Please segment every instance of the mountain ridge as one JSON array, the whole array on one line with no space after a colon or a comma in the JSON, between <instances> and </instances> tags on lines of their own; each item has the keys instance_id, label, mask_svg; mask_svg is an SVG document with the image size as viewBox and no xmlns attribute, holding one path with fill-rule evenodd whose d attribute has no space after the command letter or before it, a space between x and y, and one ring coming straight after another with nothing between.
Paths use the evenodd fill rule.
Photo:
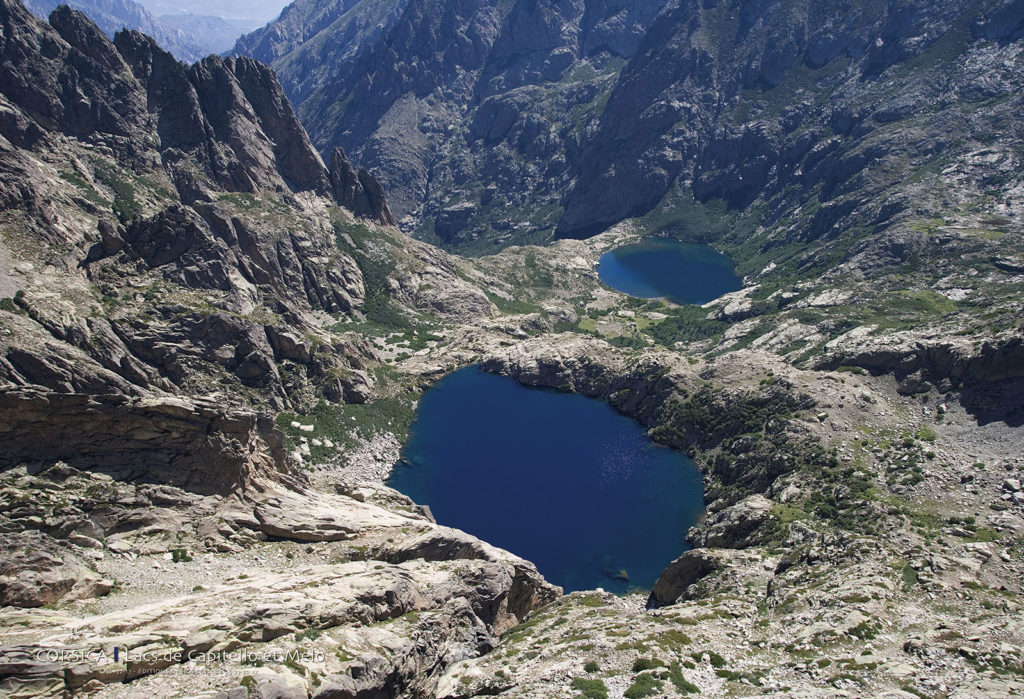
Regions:
<instances>
[{"instance_id":1,"label":"mountain ridge","mask_svg":"<svg viewBox=\"0 0 1024 699\"><path fill-rule=\"evenodd\" d=\"M387 687L395 694L423 694L454 659L487 651L506 630L561 592L543 580L532 564L457 531L437 526L426 511L379 483L352 481L315 489L310 446L340 461L350 453L289 426L278 414L293 410L376 415L382 402L405 415L416 389L379 370L383 354L363 333L377 324L419 337L420 317L483 320L495 313L491 303L442 252L405 239L384 223L388 205L371 174L354 169L339 150L326 168L298 121L271 69L250 59L210 57L186 66L140 32L118 31L112 42L86 15L62 5L43 23L16 0L0 2L0 293L0 346L0 527L5 533L0 565L0 606L18 615L49 605L104 623L85 642L68 616L32 627L28 637L2 623L0 692L49 696L133 690L153 681L152 695L178 693L195 684L246 692L244 678L206 676L174 680L163 674L192 651L249 647L260 653L287 628L285 642L344 626L368 643L359 659L331 650L321 689L352 694ZM283 547L299 567L244 572L264 546ZM68 662L49 662L39 655L41 633L71 653ZM118 648L121 658L76 659L82 643ZM277 674L259 679L285 692L306 684ZM142 649L158 626L170 645L152 655ZM163 570L157 560L195 565L194 572ZM339 566L313 553L319 547L352 562ZM376 433L363 437L346 422L352 444L365 445ZM382 644L377 623L397 620Z\"/></svg>"},{"instance_id":2,"label":"mountain ridge","mask_svg":"<svg viewBox=\"0 0 1024 699\"><path fill-rule=\"evenodd\" d=\"M845 230L872 225L865 217L849 216L853 203L836 201L827 219L799 219L820 189L820 205L835 201L839 185L875 177L880 152L907 151L898 131L914 114L949 114L913 128L922 135L910 167L872 190L877 213L886 210L887 197L901 198L902 181L941 159L969 157L966 151L928 149L927 142L952 143L946 132L957 110L941 91L960 90L978 105L977 119L985 120L984 90L995 100L1019 88L984 42L1011 61L1021 20L1019 3L1000 0L986 3L946 2L933 13L918 4L892 5L879 15L866 5L760 2L743 8L727 2L692 4L537 3L459 4L446 13L419 3L400 4L403 19L384 24L382 37L357 50L342 31L330 36L341 52L326 67L311 53L292 63L292 51L303 53L303 40L289 42L283 31L274 53L260 54L280 70L287 87L301 75L317 75L317 87L288 88L301 118L321 151L339 145L380 176L405 231L456 250L487 253L514 242L542 242L558 236L589 236L627 218L645 226L657 210L697 205L705 214L721 200L733 216L759 217L766 228L789 216L814 229L837 223ZM975 67L943 78L943 66L966 66L989 60L1003 83L976 91L971 82L983 79ZM875 86L895 80L888 104L873 116L863 113L863 100L885 101ZM617 45L601 44L599 28L608 25L608 34L628 38ZM435 37L465 37L443 46L433 44ZM305 0L306 13L319 4Z\"/></svg>"},{"instance_id":3,"label":"mountain ridge","mask_svg":"<svg viewBox=\"0 0 1024 699\"><path fill-rule=\"evenodd\" d=\"M156 17L142 5L132 0L71 0L64 2L57 0L30 0L25 5L38 17L45 20L60 4L68 5L86 14L112 39L116 33L122 29L136 30L153 37L166 49L181 60L193 62L212 54L218 54L230 48L233 41L249 24L201 14Z\"/></svg>"},{"instance_id":4,"label":"mountain ridge","mask_svg":"<svg viewBox=\"0 0 1024 699\"><path fill-rule=\"evenodd\" d=\"M548 190L565 180L565 152L574 148L578 135L565 127L548 134L541 120L519 125L513 134L473 125L471 113L464 124L457 115L462 103L486 102L490 114L501 113L499 124L527 113L538 102L550 102L581 111L584 121L595 108L596 85L608 82L619 52L628 56L644 22L661 6L657 3L568 2L549 9L548 4L470 2L441 7L422 0L406 3L356 3L352 6L306 0L293 6L298 17L348 7L347 15L306 43L301 37L289 43L287 17L263 30L261 41L278 41L275 51L257 49L255 44L240 42L234 52L251 51L275 65L292 97L298 101L300 115L321 151L339 145L381 177L399 220L408 215L407 231L436 217L440 235L424 229L425 238L435 241L456 237L465 224L462 206L475 197L489 197L498 181L504 185L501 197L514 199L515 208L526 206L532 196L547 202ZM348 38L345 20L369 9L390 9L378 36ZM537 93L530 83L558 78L572 64L579 70L580 84L553 85L550 94ZM532 146L532 155L520 165L515 160L515 139ZM449 133L468 140L468 153L446 140ZM331 47L333 59L317 59L316 46ZM478 181L480 170L492 170L490 184ZM598 69L590 67L588 55L596 58ZM526 220L506 228L522 230ZM432 215L417 213L425 204ZM517 37L525 37L528 45L519 46ZM479 138L486 133L491 137L485 144ZM356 51L356 41L369 40Z\"/></svg>"}]
</instances>

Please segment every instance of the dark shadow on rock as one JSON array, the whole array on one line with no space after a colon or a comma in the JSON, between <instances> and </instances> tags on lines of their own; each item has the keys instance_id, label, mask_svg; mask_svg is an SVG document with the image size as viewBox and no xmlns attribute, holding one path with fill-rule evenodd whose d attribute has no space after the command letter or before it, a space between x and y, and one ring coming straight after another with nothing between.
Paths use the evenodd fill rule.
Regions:
<instances>
[{"instance_id":1,"label":"dark shadow on rock","mask_svg":"<svg viewBox=\"0 0 1024 699\"><path fill-rule=\"evenodd\" d=\"M995 422L1003 422L1012 428L1024 425L1024 376L997 382L976 382L964 386L960 396L960 403L969 414L977 420L978 425L984 425Z\"/></svg>"}]
</instances>

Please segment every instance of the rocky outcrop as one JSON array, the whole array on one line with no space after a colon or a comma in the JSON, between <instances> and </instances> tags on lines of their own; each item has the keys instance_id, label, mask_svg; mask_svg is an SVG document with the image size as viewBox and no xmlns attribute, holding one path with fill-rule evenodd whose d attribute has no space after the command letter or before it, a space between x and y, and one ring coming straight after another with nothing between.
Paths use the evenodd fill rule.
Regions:
<instances>
[{"instance_id":1,"label":"rocky outcrop","mask_svg":"<svg viewBox=\"0 0 1024 699\"><path fill-rule=\"evenodd\" d=\"M921 381L930 381L932 385L947 381L957 385L969 382L995 383L1024 377L1024 340L1018 337L987 341L978 346L970 340L926 339L908 334L891 334L884 337L854 338L840 338L833 343L832 353L819 364L822 369L832 369L844 365L858 366L873 372L893 373L901 380L919 373Z\"/></svg>"},{"instance_id":2,"label":"rocky outcrop","mask_svg":"<svg viewBox=\"0 0 1024 699\"><path fill-rule=\"evenodd\" d=\"M1024 424L1024 407L1019 399L1020 386L1024 383L1024 343L1019 336L1006 336L977 342L969 339L951 339L947 336L923 336L917 333L895 333L882 336L842 336L830 343L830 350L818 365L821 369L834 369L841 366L857 366L876 374L893 374L898 382L898 391L904 395L924 394L934 390L947 394L955 391L961 403L982 422L1001 421L1013 425Z\"/></svg>"},{"instance_id":3,"label":"rocky outcrop","mask_svg":"<svg viewBox=\"0 0 1024 699\"><path fill-rule=\"evenodd\" d=\"M368 695L426 696L439 675L455 657L477 654L497 641L485 612L474 608L475 603L505 596L513 579L498 565L463 560L441 568L421 561L398 566L378 564L370 570L361 562L303 568L283 573L265 573L239 584L226 585L139 611L131 610L105 616L83 636L71 626L55 629L50 642L69 651L116 644L127 661L117 662L111 657L62 662L67 691L79 691L87 682L118 683L241 648L257 657L292 657L279 671L293 684L320 697ZM46 669L37 661L11 668L20 651L9 648L3 650L9 676L30 678ZM300 643L303 635L319 639L311 646ZM316 681L307 673L318 667ZM358 657L350 657L347 652L358 649Z\"/></svg>"},{"instance_id":4,"label":"rocky outcrop","mask_svg":"<svg viewBox=\"0 0 1024 699\"><path fill-rule=\"evenodd\" d=\"M63 461L79 468L110 473L121 480L171 484L199 494L226 493L247 487L258 473L265 477L284 473L283 438L267 417L250 412L224 412L221 406L169 398L133 400L123 396L46 393L33 388L0 391L0 439L4 446L1 466L9 467L18 463Z\"/></svg>"},{"instance_id":5,"label":"rocky outcrop","mask_svg":"<svg viewBox=\"0 0 1024 699\"><path fill-rule=\"evenodd\" d=\"M454 258L436 248L412 242L407 244L410 248L414 245L419 264L396 270L389 284L389 290L393 298L409 306L454 320L494 316L497 312L495 305L478 285L463 278Z\"/></svg>"},{"instance_id":6,"label":"rocky outcrop","mask_svg":"<svg viewBox=\"0 0 1024 699\"><path fill-rule=\"evenodd\" d=\"M686 599L691 599L697 595L693 587L703 579L727 566L730 554L726 552L700 548L688 551L668 565L655 583L647 603L649 609L673 604Z\"/></svg>"},{"instance_id":7,"label":"rocky outcrop","mask_svg":"<svg viewBox=\"0 0 1024 699\"><path fill-rule=\"evenodd\" d=\"M148 267L184 287L232 292L233 311L247 312L260 301L259 297L253 298L253 290L287 301L294 306L348 314L363 301L362 277L355 261L337 251L331 238L297 230L286 236L275 235L234 214L227 206L212 204L199 204L194 207L172 206L151 218L134 221L123 233L123 243L114 251L145 262ZM104 260L103 250L93 253Z\"/></svg>"},{"instance_id":8,"label":"rocky outcrop","mask_svg":"<svg viewBox=\"0 0 1024 699\"><path fill-rule=\"evenodd\" d=\"M48 692L98 690L104 685L133 681L160 694L185 692L190 674L212 666L229 667L241 658L263 658L253 680L262 686L325 696L356 692L428 697L441 674L453 663L493 649L500 636L540 606L558 597L561 590L546 583L531 564L457 531L440 528L416 513L399 513L350 497L309 491L289 478L251 480L243 492L202 494L153 480L159 471L134 481L126 472L103 473L97 457L91 470L79 470L65 463L4 469L0 476L1 525L11 546L0 563L0 598L6 604L29 607L107 594L113 586L93 569L112 567L127 586L163 585L162 578L184 579L178 594L84 621L54 612L30 620L33 634L45 630L51 646L66 651L54 660L35 652L39 646L7 644L0 650L0 688L46 685ZM209 682L221 691L235 690L240 677L227 673ZM117 646L120 656L79 653L80 648ZM236 577L225 574L234 553L247 572Z\"/></svg>"},{"instance_id":9,"label":"rocky outcrop","mask_svg":"<svg viewBox=\"0 0 1024 699\"><path fill-rule=\"evenodd\" d=\"M524 561L512 560L512 582L506 593L490 599L476 611L500 632L510 629L522 620L532 611L557 599L561 595L562 589L546 582L539 574L534 566ZM420 559L427 561L476 560L496 562L509 561L507 553L461 531L445 528L436 528L383 554L388 561L398 563Z\"/></svg>"},{"instance_id":10,"label":"rocky outcrop","mask_svg":"<svg viewBox=\"0 0 1024 699\"><path fill-rule=\"evenodd\" d=\"M388 207L382 187L375 177L360 167L358 172L354 169L341 148L337 146L332 153L330 163L330 179L334 200L360 217L377 221L385 225L394 225L395 221Z\"/></svg>"},{"instance_id":11,"label":"rocky outcrop","mask_svg":"<svg viewBox=\"0 0 1024 699\"><path fill-rule=\"evenodd\" d=\"M763 526L768 522L773 505L772 501L762 495L756 494L747 497L727 508L708 515L700 528L696 531L695 544L703 547L716 548L744 548L761 542L763 535Z\"/></svg>"},{"instance_id":12,"label":"rocky outcrop","mask_svg":"<svg viewBox=\"0 0 1024 699\"><path fill-rule=\"evenodd\" d=\"M8 532L5 536L3 555L0 559L0 606L31 608L54 604L63 600L87 599L105 594L111 590L113 583L109 580L104 580L84 562L50 537L39 532L22 532L17 534Z\"/></svg>"}]
</instances>

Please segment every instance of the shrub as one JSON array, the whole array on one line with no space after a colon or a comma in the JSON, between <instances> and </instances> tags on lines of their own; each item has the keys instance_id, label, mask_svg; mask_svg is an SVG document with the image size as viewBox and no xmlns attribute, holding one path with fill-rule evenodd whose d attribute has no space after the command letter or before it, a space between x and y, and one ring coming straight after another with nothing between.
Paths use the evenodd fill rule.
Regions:
<instances>
[{"instance_id":1,"label":"shrub","mask_svg":"<svg viewBox=\"0 0 1024 699\"><path fill-rule=\"evenodd\" d=\"M632 685L628 688L624 694L625 699L639 699L645 697L653 696L659 693L664 684L649 673L644 673L637 676Z\"/></svg>"},{"instance_id":2,"label":"shrub","mask_svg":"<svg viewBox=\"0 0 1024 699\"><path fill-rule=\"evenodd\" d=\"M684 676L679 662L672 662L669 669L669 678L672 683L679 692L684 694L689 693L699 693L700 691L698 687L687 680Z\"/></svg>"},{"instance_id":3,"label":"shrub","mask_svg":"<svg viewBox=\"0 0 1024 699\"><path fill-rule=\"evenodd\" d=\"M713 651L705 651L703 652L696 652L691 654L692 658L697 661L701 661L704 655L708 655L710 664L715 668L722 668L727 664L724 658L715 652Z\"/></svg>"},{"instance_id":4,"label":"shrub","mask_svg":"<svg viewBox=\"0 0 1024 699\"><path fill-rule=\"evenodd\" d=\"M572 683L572 688L582 693L588 699L608 699L608 689L602 680L596 679L575 678Z\"/></svg>"},{"instance_id":5,"label":"shrub","mask_svg":"<svg viewBox=\"0 0 1024 699\"><path fill-rule=\"evenodd\" d=\"M632 669L634 672L638 672L664 666L664 663L659 660L651 658L645 658L641 657L636 659L633 664Z\"/></svg>"}]
</instances>

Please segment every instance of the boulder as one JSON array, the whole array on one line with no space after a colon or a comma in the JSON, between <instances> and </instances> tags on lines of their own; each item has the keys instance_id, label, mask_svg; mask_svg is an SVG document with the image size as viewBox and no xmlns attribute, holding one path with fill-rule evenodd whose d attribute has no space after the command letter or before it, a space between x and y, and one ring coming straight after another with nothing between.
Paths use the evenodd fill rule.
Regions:
<instances>
[{"instance_id":1,"label":"boulder","mask_svg":"<svg viewBox=\"0 0 1024 699\"><path fill-rule=\"evenodd\" d=\"M732 554L726 551L718 551L710 549L695 549L686 552L671 563L662 572L653 587L647 602L648 609L670 605L683 600L695 598L696 590L692 587L706 577L724 568Z\"/></svg>"},{"instance_id":2,"label":"boulder","mask_svg":"<svg viewBox=\"0 0 1024 699\"><path fill-rule=\"evenodd\" d=\"M22 532L17 534L5 534L5 554L0 559L0 606L39 607L66 600L87 599L105 594L113 588L113 582L103 579L81 559L49 537L38 532Z\"/></svg>"},{"instance_id":3,"label":"boulder","mask_svg":"<svg viewBox=\"0 0 1024 699\"><path fill-rule=\"evenodd\" d=\"M700 536L700 544L707 547L728 548L742 548L756 543L759 539L758 529L768 520L773 505L772 501L761 495L752 495L731 506L709 516L702 529Z\"/></svg>"}]
</instances>

